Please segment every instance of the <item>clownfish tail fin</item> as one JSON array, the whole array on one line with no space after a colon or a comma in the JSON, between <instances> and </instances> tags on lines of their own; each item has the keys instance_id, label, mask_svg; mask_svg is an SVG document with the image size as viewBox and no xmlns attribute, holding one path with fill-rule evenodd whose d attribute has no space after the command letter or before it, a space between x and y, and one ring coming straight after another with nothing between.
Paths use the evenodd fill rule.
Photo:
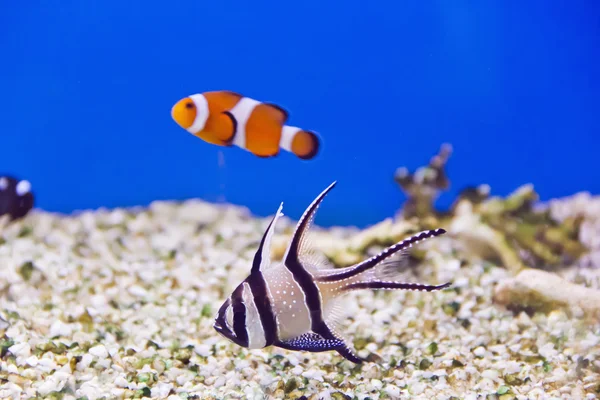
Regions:
<instances>
[{"instance_id":1,"label":"clownfish tail fin","mask_svg":"<svg viewBox=\"0 0 600 400\"><path fill-rule=\"evenodd\" d=\"M294 154L299 158L305 160L312 160L318 153L321 145L321 141L318 135L314 132L285 125L287 126L283 126L280 144L281 148Z\"/></svg>"}]
</instances>

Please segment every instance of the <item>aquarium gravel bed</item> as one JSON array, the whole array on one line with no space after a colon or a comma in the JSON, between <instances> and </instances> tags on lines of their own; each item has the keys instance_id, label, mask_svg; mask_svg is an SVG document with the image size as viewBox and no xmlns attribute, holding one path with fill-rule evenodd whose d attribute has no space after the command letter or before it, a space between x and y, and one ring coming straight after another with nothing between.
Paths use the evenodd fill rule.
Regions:
<instances>
[{"instance_id":1,"label":"aquarium gravel bed","mask_svg":"<svg viewBox=\"0 0 600 400\"><path fill-rule=\"evenodd\" d=\"M344 305L349 317L341 328L362 356L372 361L357 367L333 352L311 354L271 348L248 351L224 339L212 328L215 313L231 290L248 274L254 252L270 218L254 218L244 208L213 205L195 200L182 203L155 202L148 209L106 210L63 216L36 211L22 221L1 224L0 249L0 398L110 399L115 398L200 399L397 399L401 398L438 399L546 399L553 398L592 399L600 396L600 333L597 325L583 318L582 314L559 308L541 313L510 311L492 301L496 284L512 277L507 269L483 262L464 262L454 247L451 233L418 246L427 250L425 259L409 278L429 285L452 281L452 287L440 292L362 292L350 295ZM570 281L596 289L600 286L599 269L571 268L558 273ZM342 247L357 230L340 228L318 232ZM276 231L280 243L290 235L294 223L285 217Z\"/></svg>"}]
</instances>

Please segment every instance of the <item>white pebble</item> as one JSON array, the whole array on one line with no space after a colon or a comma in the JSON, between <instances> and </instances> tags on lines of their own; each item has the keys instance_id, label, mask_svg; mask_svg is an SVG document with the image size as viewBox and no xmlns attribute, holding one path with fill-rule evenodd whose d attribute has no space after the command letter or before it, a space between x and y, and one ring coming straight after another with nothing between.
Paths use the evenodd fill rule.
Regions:
<instances>
[{"instance_id":1,"label":"white pebble","mask_svg":"<svg viewBox=\"0 0 600 400\"><path fill-rule=\"evenodd\" d=\"M72 333L72 327L68 324L63 323L61 320L57 320L52 323L50 330L49 335L51 338L56 337L69 337Z\"/></svg>"},{"instance_id":2,"label":"white pebble","mask_svg":"<svg viewBox=\"0 0 600 400\"><path fill-rule=\"evenodd\" d=\"M127 388L129 384L129 382L122 376L120 376L115 379L115 385L118 387L123 388Z\"/></svg>"},{"instance_id":3,"label":"white pebble","mask_svg":"<svg viewBox=\"0 0 600 400\"><path fill-rule=\"evenodd\" d=\"M489 379L493 381L497 381L499 378L499 371L489 369L482 372L482 377Z\"/></svg>"},{"instance_id":4,"label":"white pebble","mask_svg":"<svg viewBox=\"0 0 600 400\"><path fill-rule=\"evenodd\" d=\"M323 382L323 378L324 372L313 368L302 373L302 376L307 377L305 378L317 380Z\"/></svg>"},{"instance_id":5,"label":"white pebble","mask_svg":"<svg viewBox=\"0 0 600 400\"><path fill-rule=\"evenodd\" d=\"M151 394L153 398L166 398L166 397L173 388L173 385L169 383L160 382L154 386L151 390Z\"/></svg>"},{"instance_id":6,"label":"white pebble","mask_svg":"<svg viewBox=\"0 0 600 400\"><path fill-rule=\"evenodd\" d=\"M385 387L384 390L388 396L389 396L393 398L399 398L400 394L400 390L397 386L393 385L390 384Z\"/></svg>"},{"instance_id":7,"label":"white pebble","mask_svg":"<svg viewBox=\"0 0 600 400\"><path fill-rule=\"evenodd\" d=\"M14 355L16 357L23 357L25 358L30 356L31 349L29 344L25 342L23 343L18 343L8 348L8 351Z\"/></svg>"},{"instance_id":8,"label":"white pebble","mask_svg":"<svg viewBox=\"0 0 600 400\"><path fill-rule=\"evenodd\" d=\"M128 288L129 293L137 297L144 297L147 295L147 291L142 287L138 285L133 285Z\"/></svg>"},{"instance_id":9,"label":"white pebble","mask_svg":"<svg viewBox=\"0 0 600 400\"><path fill-rule=\"evenodd\" d=\"M426 387L425 383L421 382L414 382L416 383L412 383L409 387L409 392L414 395L417 395L422 394Z\"/></svg>"},{"instance_id":10,"label":"white pebble","mask_svg":"<svg viewBox=\"0 0 600 400\"><path fill-rule=\"evenodd\" d=\"M473 354L478 357L483 357L485 355L486 351L483 347L480 346L473 350Z\"/></svg>"},{"instance_id":11,"label":"white pebble","mask_svg":"<svg viewBox=\"0 0 600 400\"><path fill-rule=\"evenodd\" d=\"M34 355L33 355L26 359L26 364L31 365L29 366L36 367L38 364L38 358Z\"/></svg>"},{"instance_id":12,"label":"white pebble","mask_svg":"<svg viewBox=\"0 0 600 400\"><path fill-rule=\"evenodd\" d=\"M383 382L380 380L376 379L372 379L371 382L370 381L372 387L376 390L380 390L383 386Z\"/></svg>"},{"instance_id":13,"label":"white pebble","mask_svg":"<svg viewBox=\"0 0 600 400\"><path fill-rule=\"evenodd\" d=\"M96 357L101 358L103 359L108 357L108 351L107 351L105 346L103 345L98 345L89 349L89 353Z\"/></svg>"},{"instance_id":14,"label":"white pebble","mask_svg":"<svg viewBox=\"0 0 600 400\"><path fill-rule=\"evenodd\" d=\"M211 347L211 346L204 344L199 344L194 347L195 352L199 355L203 357L207 357L211 355L212 354Z\"/></svg>"}]
</instances>

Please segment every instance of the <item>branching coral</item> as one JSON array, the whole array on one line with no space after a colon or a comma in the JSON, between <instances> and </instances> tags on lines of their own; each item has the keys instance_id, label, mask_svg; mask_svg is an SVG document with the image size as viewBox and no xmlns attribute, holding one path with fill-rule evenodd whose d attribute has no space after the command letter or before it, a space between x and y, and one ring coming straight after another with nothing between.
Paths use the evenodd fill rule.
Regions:
<instances>
[{"instance_id":1,"label":"branching coral","mask_svg":"<svg viewBox=\"0 0 600 400\"><path fill-rule=\"evenodd\" d=\"M490 190L488 185L469 187L461 191L449 211L438 211L434 206L434 201L442 190L447 190L451 185L445 170L451 150L450 146L446 144L441 147L439 154L433 157L427 166L419 168L412 174L404 167L397 170L395 180L408 197L399 214L403 218L415 223L424 229L434 227L443 227L468 246L468 250L489 260L498 261L514 271L519 270L525 266L548 268L572 263L585 253L586 249L578 239L579 227L582 221L579 217L568 218L561 221L554 220L548 210L536 208L538 197L532 185L524 185L505 198L489 196Z\"/></svg>"}]
</instances>

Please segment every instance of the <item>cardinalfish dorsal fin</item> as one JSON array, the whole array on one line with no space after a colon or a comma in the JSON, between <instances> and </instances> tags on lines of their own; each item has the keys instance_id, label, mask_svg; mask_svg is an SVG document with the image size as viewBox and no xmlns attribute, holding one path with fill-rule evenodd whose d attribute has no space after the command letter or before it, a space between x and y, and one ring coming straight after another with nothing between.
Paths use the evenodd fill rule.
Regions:
<instances>
[{"instance_id":1,"label":"cardinalfish dorsal fin","mask_svg":"<svg viewBox=\"0 0 600 400\"><path fill-rule=\"evenodd\" d=\"M265 269L270 265L270 258L271 240L274 233L277 220L279 217L283 216L282 210L283 206L283 201L279 207L273 218L264 233L259 246L255 254L251 271L251 273L255 273Z\"/></svg>"},{"instance_id":2,"label":"cardinalfish dorsal fin","mask_svg":"<svg viewBox=\"0 0 600 400\"><path fill-rule=\"evenodd\" d=\"M326 195L334 188L337 183L335 180L311 203L299 220L289 245L283 258L286 262L286 266L290 269L295 265L301 265L301 253L309 251L309 244L307 237L308 232L313 222L317 210ZM292 261L289 267L287 261Z\"/></svg>"}]
</instances>

